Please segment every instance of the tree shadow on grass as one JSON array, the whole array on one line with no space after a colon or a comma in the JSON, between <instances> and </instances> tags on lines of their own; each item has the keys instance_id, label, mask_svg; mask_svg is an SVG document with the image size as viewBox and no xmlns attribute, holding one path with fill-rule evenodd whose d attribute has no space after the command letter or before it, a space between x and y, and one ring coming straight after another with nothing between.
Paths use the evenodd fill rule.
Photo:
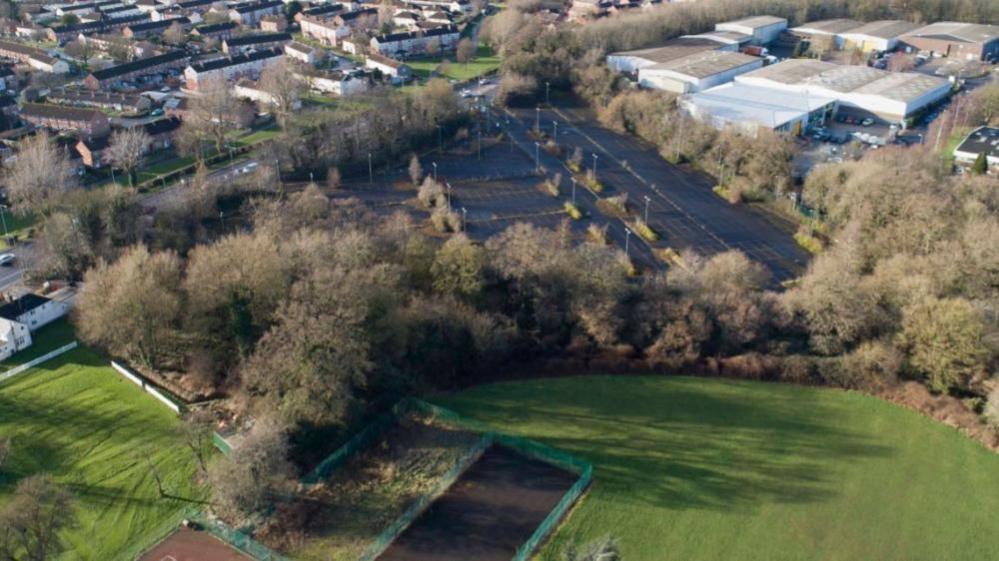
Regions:
<instances>
[{"instance_id":1,"label":"tree shadow on grass","mask_svg":"<svg viewBox=\"0 0 999 561\"><path fill-rule=\"evenodd\" d=\"M845 429L838 421L844 412L812 389L795 391L772 385L700 380L668 380L649 377L611 382L612 378L591 377L543 381L541 391L524 391L513 386L459 400L460 409L502 427L510 426L519 434L541 440L595 463L594 484L614 495L616 500L674 509L710 509L722 511L752 511L765 504L818 502L833 498L838 492L830 465L892 455L893 450L868 435Z\"/></svg>"}]
</instances>

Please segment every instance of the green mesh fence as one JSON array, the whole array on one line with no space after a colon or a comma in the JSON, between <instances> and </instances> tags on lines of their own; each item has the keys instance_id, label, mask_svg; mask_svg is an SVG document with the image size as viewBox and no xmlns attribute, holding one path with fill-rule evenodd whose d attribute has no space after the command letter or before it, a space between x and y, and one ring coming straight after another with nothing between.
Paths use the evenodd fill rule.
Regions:
<instances>
[{"instance_id":1,"label":"green mesh fence","mask_svg":"<svg viewBox=\"0 0 999 561\"><path fill-rule=\"evenodd\" d=\"M313 485L328 478L335 470L355 453L369 446L376 440L391 426L398 420L395 411L381 415L352 438L326 458L309 473L300 480L303 484Z\"/></svg>"},{"instance_id":2,"label":"green mesh fence","mask_svg":"<svg viewBox=\"0 0 999 561\"><path fill-rule=\"evenodd\" d=\"M220 521L208 518L202 515L197 515L190 518L217 538L259 561L290 561L285 557L280 555L254 540L247 534L229 527Z\"/></svg>"},{"instance_id":3,"label":"green mesh fence","mask_svg":"<svg viewBox=\"0 0 999 561\"><path fill-rule=\"evenodd\" d=\"M403 533L436 499L449 489L454 482L473 464L474 464L493 443L492 435L487 433L448 470L433 489L416 500L390 525L383 531L358 559L358 561L373 561L387 549L397 537Z\"/></svg>"},{"instance_id":4,"label":"green mesh fence","mask_svg":"<svg viewBox=\"0 0 999 561\"><path fill-rule=\"evenodd\" d=\"M184 519L189 519L197 514L198 508L191 507L178 512L173 515L156 526L148 530L139 540L135 542L128 548L116 556L116 558L133 560L139 557L149 550L153 548L176 530Z\"/></svg>"}]
</instances>

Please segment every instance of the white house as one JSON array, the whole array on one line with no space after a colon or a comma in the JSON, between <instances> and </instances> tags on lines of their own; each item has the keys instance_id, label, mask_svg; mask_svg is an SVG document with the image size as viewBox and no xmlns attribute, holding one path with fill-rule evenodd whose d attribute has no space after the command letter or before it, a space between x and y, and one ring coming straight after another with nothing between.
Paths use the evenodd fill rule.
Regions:
<instances>
[{"instance_id":1,"label":"white house","mask_svg":"<svg viewBox=\"0 0 999 561\"><path fill-rule=\"evenodd\" d=\"M247 79L242 79L233 86L233 94L236 98L245 99L256 102L262 106L273 105L277 105L275 98L272 94L261 89L257 82ZM301 102L297 100L292 105L292 109L299 109L301 106Z\"/></svg>"},{"instance_id":2,"label":"white house","mask_svg":"<svg viewBox=\"0 0 999 561\"><path fill-rule=\"evenodd\" d=\"M305 75L301 77L308 82L310 88L318 92L336 96L348 96L363 92L370 88L370 81L368 76L362 72L330 72L321 74Z\"/></svg>"},{"instance_id":3,"label":"white house","mask_svg":"<svg viewBox=\"0 0 999 561\"><path fill-rule=\"evenodd\" d=\"M390 57L404 57L423 53L436 54L429 51L441 51L453 49L460 37L459 29L453 25L432 28L422 31L418 31L386 34L373 37L370 42L371 51Z\"/></svg>"},{"instance_id":4,"label":"white house","mask_svg":"<svg viewBox=\"0 0 999 561\"><path fill-rule=\"evenodd\" d=\"M291 58L307 64L312 65L323 58L323 52L318 49L293 40L284 47L285 55Z\"/></svg>"},{"instance_id":5,"label":"white house","mask_svg":"<svg viewBox=\"0 0 999 561\"><path fill-rule=\"evenodd\" d=\"M971 132L955 149L954 154L955 160L958 164L970 167L983 152L986 157L988 172L995 173L999 168L999 128L983 126Z\"/></svg>"},{"instance_id":6,"label":"white house","mask_svg":"<svg viewBox=\"0 0 999 561\"><path fill-rule=\"evenodd\" d=\"M27 348L32 344L31 332L65 315L69 308L69 303L65 301L59 301L31 293L28 293L0 307L0 360L4 360L20 350Z\"/></svg>"},{"instance_id":7,"label":"white house","mask_svg":"<svg viewBox=\"0 0 999 561\"><path fill-rule=\"evenodd\" d=\"M784 18L772 16L755 16L733 21L718 23L714 26L716 31L727 31L747 35L752 37L751 43L758 45L766 45L775 41L782 31L786 30L789 22Z\"/></svg>"},{"instance_id":8,"label":"white house","mask_svg":"<svg viewBox=\"0 0 999 561\"><path fill-rule=\"evenodd\" d=\"M232 80L244 77L257 77L263 69L272 64L283 60L284 52L280 49L269 49L240 55L201 62L188 66L184 71L187 90L197 90L200 83L217 79Z\"/></svg>"},{"instance_id":9,"label":"white house","mask_svg":"<svg viewBox=\"0 0 999 561\"><path fill-rule=\"evenodd\" d=\"M366 68L379 71L384 75L397 80L406 78L411 75L411 68L403 62L374 53L370 53L366 58L365 63Z\"/></svg>"}]
</instances>

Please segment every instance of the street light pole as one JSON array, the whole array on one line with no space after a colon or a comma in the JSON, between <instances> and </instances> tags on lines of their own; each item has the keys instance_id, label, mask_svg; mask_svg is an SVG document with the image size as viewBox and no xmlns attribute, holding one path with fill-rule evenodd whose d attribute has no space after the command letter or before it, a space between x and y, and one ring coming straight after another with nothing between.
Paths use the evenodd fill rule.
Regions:
<instances>
[{"instance_id":1,"label":"street light pole","mask_svg":"<svg viewBox=\"0 0 999 561\"><path fill-rule=\"evenodd\" d=\"M630 246L630 236L632 233L630 229L626 228L625 227L626 233L626 242L625 249L626 257L630 257L630 252L629 254Z\"/></svg>"},{"instance_id":2,"label":"street light pole","mask_svg":"<svg viewBox=\"0 0 999 561\"><path fill-rule=\"evenodd\" d=\"M649 209L650 197L646 196L644 196L645 203L644 222L647 226L648 224L648 217Z\"/></svg>"},{"instance_id":3,"label":"street light pole","mask_svg":"<svg viewBox=\"0 0 999 561\"><path fill-rule=\"evenodd\" d=\"M436 162L432 162L432 166L434 171L434 181L436 182L438 177L437 174L437 164Z\"/></svg>"},{"instance_id":4,"label":"street light pole","mask_svg":"<svg viewBox=\"0 0 999 561\"><path fill-rule=\"evenodd\" d=\"M592 154L593 160L593 165L592 170L594 179L596 178L597 168L597 163L598 155L595 153Z\"/></svg>"},{"instance_id":5,"label":"street light pole","mask_svg":"<svg viewBox=\"0 0 999 561\"><path fill-rule=\"evenodd\" d=\"M539 152L540 144L537 142L535 142L536 152L536 170L540 170Z\"/></svg>"},{"instance_id":6,"label":"street light pole","mask_svg":"<svg viewBox=\"0 0 999 561\"><path fill-rule=\"evenodd\" d=\"M452 188L449 182L446 182L447 194L447 199L448 211L452 211L452 203L451 205L452 197Z\"/></svg>"},{"instance_id":7,"label":"street light pole","mask_svg":"<svg viewBox=\"0 0 999 561\"><path fill-rule=\"evenodd\" d=\"M461 207L462 217L462 232L465 232L467 229L467 210L465 207Z\"/></svg>"},{"instance_id":8,"label":"street light pole","mask_svg":"<svg viewBox=\"0 0 999 561\"><path fill-rule=\"evenodd\" d=\"M536 120L535 129L536 131L540 131L540 106L536 106Z\"/></svg>"},{"instance_id":9,"label":"street light pole","mask_svg":"<svg viewBox=\"0 0 999 561\"><path fill-rule=\"evenodd\" d=\"M550 96L549 94L550 84L547 80L545 83L546 87L546 104L550 105Z\"/></svg>"},{"instance_id":10,"label":"street light pole","mask_svg":"<svg viewBox=\"0 0 999 561\"><path fill-rule=\"evenodd\" d=\"M575 205L576 199L576 181L575 176L571 177L572 189L572 204Z\"/></svg>"},{"instance_id":11,"label":"street light pole","mask_svg":"<svg viewBox=\"0 0 999 561\"><path fill-rule=\"evenodd\" d=\"M557 130L558 125L557 121L553 121L553 128L554 126L553 138L554 142L557 146L558 142L558 138L557 140L558 132L558 128Z\"/></svg>"}]
</instances>

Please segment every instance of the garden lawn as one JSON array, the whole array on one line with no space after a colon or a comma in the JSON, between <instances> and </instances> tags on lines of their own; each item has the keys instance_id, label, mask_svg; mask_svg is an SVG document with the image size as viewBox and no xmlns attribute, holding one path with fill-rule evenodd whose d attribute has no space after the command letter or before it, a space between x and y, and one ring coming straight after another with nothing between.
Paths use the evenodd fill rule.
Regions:
<instances>
[{"instance_id":1,"label":"garden lawn","mask_svg":"<svg viewBox=\"0 0 999 561\"><path fill-rule=\"evenodd\" d=\"M173 525L187 508L199 507L206 494L192 483L196 460L174 432L178 422L175 414L115 372L93 350L80 347L0 384L0 435L12 437L12 454L0 475L0 504L9 499L19 479L32 474L48 473L73 493L77 525L63 532L68 551L60 559L106 561L133 558L138 549L163 535L167 526ZM149 458L163 479L165 490L176 498L160 498L150 469L144 458Z\"/></svg>"},{"instance_id":2,"label":"garden lawn","mask_svg":"<svg viewBox=\"0 0 999 561\"><path fill-rule=\"evenodd\" d=\"M451 60L443 77L460 81L467 81L493 72L499 68L500 62L500 57L492 52L491 48L486 45L480 45L477 50L475 58L466 64L459 63ZM431 57L406 60L406 64L412 68L415 75L421 78L429 78L432 72L436 70L442 61L442 57Z\"/></svg>"},{"instance_id":3,"label":"garden lawn","mask_svg":"<svg viewBox=\"0 0 999 561\"><path fill-rule=\"evenodd\" d=\"M16 367L74 341L75 335L73 328L66 317L45 325L31 334L32 338L32 345L26 349L19 351L0 363L0 373L9 369Z\"/></svg>"},{"instance_id":4,"label":"garden lawn","mask_svg":"<svg viewBox=\"0 0 999 561\"><path fill-rule=\"evenodd\" d=\"M999 491L999 456L949 427L873 397L837 390L762 383L679 377L592 377L540 380L484 386L434 400L503 431L545 442L595 463L594 486L541 553L540 560L556 561L571 540L586 541L609 534L619 538L625 561L700 560L778 561L783 560L973 561L996 558L999 547Z\"/></svg>"}]
</instances>

